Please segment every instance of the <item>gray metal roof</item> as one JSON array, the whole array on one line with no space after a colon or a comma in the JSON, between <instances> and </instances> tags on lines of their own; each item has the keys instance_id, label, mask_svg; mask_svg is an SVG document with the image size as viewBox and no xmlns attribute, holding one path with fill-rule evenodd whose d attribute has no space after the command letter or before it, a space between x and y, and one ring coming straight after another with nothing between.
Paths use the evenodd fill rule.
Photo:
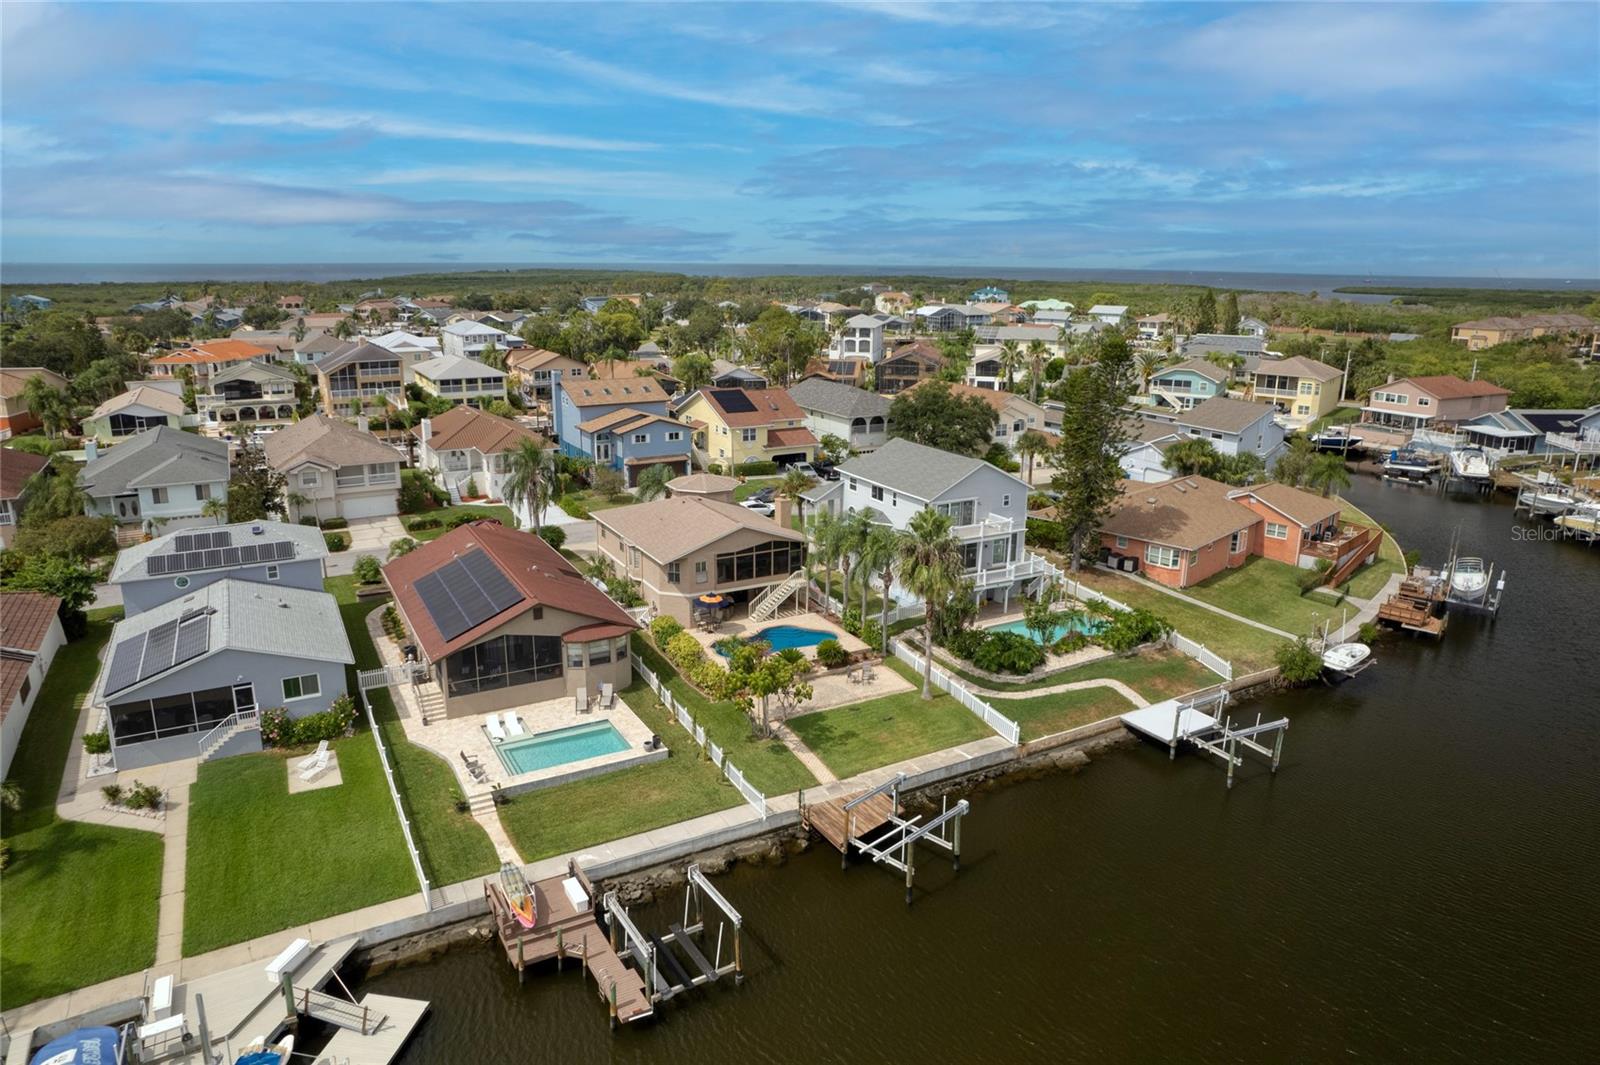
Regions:
<instances>
[{"instance_id":1,"label":"gray metal roof","mask_svg":"<svg viewBox=\"0 0 1600 1065\"><path fill-rule=\"evenodd\" d=\"M507 376L505 372L497 369L479 360L453 355L444 355L415 364L412 369L413 374L433 381L467 379L498 378L503 379Z\"/></svg>"},{"instance_id":2,"label":"gray metal roof","mask_svg":"<svg viewBox=\"0 0 1600 1065\"><path fill-rule=\"evenodd\" d=\"M317 527L274 521L236 523L200 529L188 529L172 532L146 542L123 548L117 555L108 581L113 584L150 578L146 562L153 555L170 554L175 550L174 539L180 535L192 535L197 532L229 531L234 544L286 541L295 544L294 561L326 558L328 553L324 534ZM253 531L257 527L263 529L259 535Z\"/></svg>"},{"instance_id":3,"label":"gray metal roof","mask_svg":"<svg viewBox=\"0 0 1600 1065\"><path fill-rule=\"evenodd\" d=\"M1257 422L1272 415L1273 409L1271 405L1215 396L1200 403L1177 416L1176 423L1181 426L1206 429L1229 433L1240 433Z\"/></svg>"},{"instance_id":4,"label":"gray metal roof","mask_svg":"<svg viewBox=\"0 0 1600 1065\"><path fill-rule=\"evenodd\" d=\"M321 372L330 372L351 363L366 361L404 364L405 360L404 356L372 343L363 341L351 342L349 347L334 350L316 363L316 371Z\"/></svg>"},{"instance_id":5,"label":"gray metal roof","mask_svg":"<svg viewBox=\"0 0 1600 1065\"><path fill-rule=\"evenodd\" d=\"M788 393L798 406L808 411L816 411L845 418L887 416L891 403L889 398L848 384L819 377L807 377L789 388Z\"/></svg>"},{"instance_id":6,"label":"gray metal roof","mask_svg":"<svg viewBox=\"0 0 1600 1065\"><path fill-rule=\"evenodd\" d=\"M298 381L296 374L284 367L268 363L250 361L234 365L213 375L210 383L214 392L215 386L240 378L254 379L264 375L292 382Z\"/></svg>"},{"instance_id":7,"label":"gray metal roof","mask_svg":"<svg viewBox=\"0 0 1600 1065\"><path fill-rule=\"evenodd\" d=\"M228 444L221 440L213 440L166 426L162 426L134 434L85 466L80 477L80 485L92 498L125 494L141 487L157 487L182 484L215 484L229 480Z\"/></svg>"},{"instance_id":8,"label":"gray metal roof","mask_svg":"<svg viewBox=\"0 0 1600 1065\"><path fill-rule=\"evenodd\" d=\"M838 468L842 473L888 487L915 498L930 501L976 470L989 464L981 460L914 443L901 438L894 438L873 452L853 458Z\"/></svg>"}]
</instances>

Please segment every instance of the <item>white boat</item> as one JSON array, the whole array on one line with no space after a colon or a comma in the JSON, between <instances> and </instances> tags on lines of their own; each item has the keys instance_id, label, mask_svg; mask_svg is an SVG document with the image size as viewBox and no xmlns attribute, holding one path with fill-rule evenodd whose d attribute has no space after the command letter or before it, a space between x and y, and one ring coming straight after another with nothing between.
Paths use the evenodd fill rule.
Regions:
<instances>
[{"instance_id":1,"label":"white boat","mask_svg":"<svg viewBox=\"0 0 1600 1065\"><path fill-rule=\"evenodd\" d=\"M1479 598L1487 587L1488 574L1481 558L1457 558L1450 568L1450 588L1453 595L1471 598Z\"/></svg>"},{"instance_id":2,"label":"white boat","mask_svg":"<svg viewBox=\"0 0 1600 1065\"><path fill-rule=\"evenodd\" d=\"M293 1035L285 1035L277 1042L270 1042L267 1036L258 1036L239 1051L234 1061L235 1065L290 1065L293 1053Z\"/></svg>"},{"instance_id":3,"label":"white boat","mask_svg":"<svg viewBox=\"0 0 1600 1065\"><path fill-rule=\"evenodd\" d=\"M1523 499L1533 514L1562 514L1572 509L1575 501L1567 490L1548 489L1530 493Z\"/></svg>"},{"instance_id":4,"label":"white boat","mask_svg":"<svg viewBox=\"0 0 1600 1065\"><path fill-rule=\"evenodd\" d=\"M1481 448L1472 447L1453 450L1450 454L1453 471L1459 477L1474 479L1488 479L1491 475L1491 468L1486 455Z\"/></svg>"},{"instance_id":5,"label":"white boat","mask_svg":"<svg viewBox=\"0 0 1600 1065\"><path fill-rule=\"evenodd\" d=\"M1352 642L1339 644L1329 648L1323 652L1322 659L1325 668L1336 675L1353 676L1371 664L1371 648L1364 644Z\"/></svg>"}]
</instances>

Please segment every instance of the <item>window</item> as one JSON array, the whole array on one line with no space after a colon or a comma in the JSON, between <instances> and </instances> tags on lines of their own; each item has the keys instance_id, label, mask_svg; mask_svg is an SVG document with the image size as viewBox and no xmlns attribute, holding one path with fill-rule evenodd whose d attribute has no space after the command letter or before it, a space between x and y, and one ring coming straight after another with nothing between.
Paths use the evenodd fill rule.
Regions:
<instances>
[{"instance_id":1,"label":"window","mask_svg":"<svg viewBox=\"0 0 1600 1065\"><path fill-rule=\"evenodd\" d=\"M695 582L700 585L708 582L708 565L707 561L702 560L695 563Z\"/></svg>"},{"instance_id":2,"label":"window","mask_svg":"<svg viewBox=\"0 0 1600 1065\"><path fill-rule=\"evenodd\" d=\"M590 641L586 646L588 661L591 666L609 663L612 659L612 646L609 640Z\"/></svg>"},{"instance_id":3,"label":"window","mask_svg":"<svg viewBox=\"0 0 1600 1065\"><path fill-rule=\"evenodd\" d=\"M1417 399L1417 405L1420 407L1427 407L1431 405L1431 400L1425 396L1419 396Z\"/></svg>"},{"instance_id":4,"label":"window","mask_svg":"<svg viewBox=\"0 0 1600 1065\"><path fill-rule=\"evenodd\" d=\"M1011 504L1011 495L1007 493L1002 495L1002 508L1008 508Z\"/></svg>"},{"instance_id":5,"label":"window","mask_svg":"<svg viewBox=\"0 0 1600 1065\"><path fill-rule=\"evenodd\" d=\"M1009 538L1002 538L991 541L991 565L998 566L1006 564L1009 560L1009 554L1010 542Z\"/></svg>"},{"instance_id":6,"label":"window","mask_svg":"<svg viewBox=\"0 0 1600 1065\"><path fill-rule=\"evenodd\" d=\"M1147 544L1145 551L1145 560L1148 565L1164 568L1174 569L1179 567L1179 552L1174 548L1153 544Z\"/></svg>"},{"instance_id":7,"label":"window","mask_svg":"<svg viewBox=\"0 0 1600 1065\"><path fill-rule=\"evenodd\" d=\"M445 661L445 670L450 696L456 696L553 679L562 676L561 639L556 636L508 635L489 639L451 654Z\"/></svg>"},{"instance_id":8,"label":"window","mask_svg":"<svg viewBox=\"0 0 1600 1065\"><path fill-rule=\"evenodd\" d=\"M676 562L668 563L665 570L667 581L675 584L680 582L681 576L680 563Z\"/></svg>"},{"instance_id":9,"label":"window","mask_svg":"<svg viewBox=\"0 0 1600 1065\"><path fill-rule=\"evenodd\" d=\"M716 559L718 584L724 584L770 578L774 576L785 576L804 567L806 551L804 543L785 540L772 540L733 553L719 554Z\"/></svg>"},{"instance_id":10,"label":"window","mask_svg":"<svg viewBox=\"0 0 1600 1065\"><path fill-rule=\"evenodd\" d=\"M1120 549L1125 549L1128 545L1128 539L1124 536L1117 536L1115 540L1116 547Z\"/></svg>"},{"instance_id":11,"label":"window","mask_svg":"<svg viewBox=\"0 0 1600 1065\"><path fill-rule=\"evenodd\" d=\"M1287 539L1287 525L1280 523L1266 522L1266 536L1270 538L1279 539Z\"/></svg>"},{"instance_id":12,"label":"window","mask_svg":"<svg viewBox=\"0 0 1600 1065\"><path fill-rule=\"evenodd\" d=\"M682 432L679 430L666 431L665 438L667 442L680 442L682 439Z\"/></svg>"},{"instance_id":13,"label":"window","mask_svg":"<svg viewBox=\"0 0 1600 1065\"><path fill-rule=\"evenodd\" d=\"M195 484L195 494L197 501L207 500L211 498L210 486L207 484Z\"/></svg>"},{"instance_id":14,"label":"window","mask_svg":"<svg viewBox=\"0 0 1600 1065\"><path fill-rule=\"evenodd\" d=\"M280 566L274 563L266 565L265 576L268 581L276 581L280 579Z\"/></svg>"},{"instance_id":15,"label":"window","mask_svg":"<svg viewBox=\"0 0 1600 1065\"><path fill-rule=\"evenodd\" d=\"M308 674L300 676L284 678L282 682L283 697L285 701L293 701L304 698L312 697L320 694L320 680L317 674Z\"/></svg>"},{"instance_id":16,"label":"window","mask_svg":"<svg viewBox=\"0 0 1600 1065\"><path fill-rule=\"evenodd\" d=\"M155 504L164 504L168 502L168 490L164 487L156 487L151 489L152 502Z\"/></svg>"},{"instance_id":17,"label":"window","mask_svg":"<svg viewBox=\"0 0 1600 1065\"><path fill-rule=\"evenodd\" d=\"M649 438L647 433L634 433L631 438L632 443L638 445L642 445L647 443Z\"/></svg>"},{"instance_id":18,"label":"window","mask_svg":"<svg viewBox=\"0 0 1600 1065\"><path fill-rule=\"evenodd\" d=\"M884 492L882 487L874 484L871 488L871 498L876 501L882 501L884 497Z\"/></svg>"},{"instance_id":19,"label":"window","mask_svg":"<svg viewBox=\"0 0 1600 1065\"><path fill-rule=\"evenodd\" d=\"M19 690L19 698L25 705L32 689L32 685L31 676L24 676L22 684Z\"/></svg>"},{"instance_id":20,"label":"window","mask_svg":"<svg viewBox=\"0 0 1600 1065\"><path fill-rule=\"evenodd\" d=\"M963 569L970 570L977 568L978 564L979 543L975 541L961 544L961 549Z\"/></svg>"},{"instance_id":21,"label":"window","mask_svg":"<svg viewBox=\"0 0 1600 1065\"><path fill-rule=\"evenodd\" d=\"M745 428L741 430L741 441L748 444L757 442L758 429L753 428Z\"/></svg>"},{"instance_id":22,"label":"window","mask_svg":"<svg viewBox=\"0 0 1600 1065\"><path fill-rule=\"evenodd\" d=\"M1236 531L1231 535L1229 548L1230 554L1237 553L1242 550L1242 544L1243 530Z\"/></svg>"},{"instance_id":23,"label":"window","mask_svg":"<svg viewBox=\"0 0 1600 1065\"><path fill-rule=\"evenodd\" d=\"M617 662L623 662L627 660L629 655L629 638L626 636L616 638L613 642L613 656Z\"/></svg>"},{"instance_id":24,"label":"window","mask_svg":"<svg viewBox=\"0 0 1600 1065\"><path fill-rule=\"evenodd\" d=\"M320 486L320 472L313 470L302 471L300 476L300 480L302 487L316 488Z\"/></svg>"},{"instance_id":25,"label":"window","mask_svg":"<svg viewBox=\"0 0 1600 1065\"><path fill-rule=\"evenodd\" d=\"M572 668L582 668L584 662L583 645L579 643L567 644L567 658L568 666Z\"/></svg>"},{"instance_id":26,"label":"window","mask_svg":"<svg viewBox=\"0 0 1600 1065\"><path fill-rule=\"evenodd\" d=\"M851 491L857 490L858 486L856 478L852 477L849 480L849 487Z\"/></svg>"}]
</instances>

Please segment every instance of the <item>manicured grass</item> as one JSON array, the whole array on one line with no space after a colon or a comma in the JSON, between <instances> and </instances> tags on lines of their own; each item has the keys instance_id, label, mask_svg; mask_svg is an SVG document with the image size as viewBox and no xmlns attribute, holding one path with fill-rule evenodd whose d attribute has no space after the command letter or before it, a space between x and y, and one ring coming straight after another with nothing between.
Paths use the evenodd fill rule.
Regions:
<instances>
[{"instance_id":1,"label":"manicured grass","mask_svg":"<svg viewBox=\"0 0 1600 1065\"><path fill-rule=\"evenodd\" d=\"M1112 688L1097 687L1035 696L980 693L998 712L1018 722L1024 742L1124 713L1135 708L1131 700ZM886 665L918 686L920 692L921 674L899 659L887 659ZM1204 684L1184 685L1182 691L1189 691ZM1092 679L1086 675L1076 675L1073 679ZM1171 681L1174 686L1183 682Z\"/></svg>"},{"instance_id":2,"label":"manicured grass","mask_svg":"<svg viewBox=\"0 0 1600 1065\"><path fill-rule=\"evenodd\" d=\"M734 489L733 496L735 502L742 502L752 496L764 487L771 486L775 488L782 482L782 477L762 477L760 478L751 478L741 483Z\"/></svg>"},{"instance_id":3,"label":"manicured grass","mask_svg":"<svg viewBox=\"0 0 1600 1065\"><path fill-rule=\"evenodd\" d=\"M732 701L712 702L687 683L644 637L636 635L632 642L635 653L648 669L671 690L675 698L684 704L731 761L753 785L769 796L793 791L816 784L815 778L780 740L761 738L752 732L752 717ZM653 694L645 687L645 697L654 702ZM680 726L675 730L679 736L684 735Z\"/></svg>"},{"instance_id":4,"label":"manicured grass","mask_svg":"<svg viewBox=\"0 0 1600 1065\"><path fill-rule=\"evenodd\" d=\"M342 784L292 796L287 792L288 755L272 751L205 762L191 790L183 949L190 956L328 916L385 901L419 890L371 736L362 733L335 743Z\"/></svg>"},{"instance_id":5,"label":"manicured grass","mask_svg":"<svg viewBox=\"0 0 1600 1065\"><path fill-rule=\"evenodd\" d=\"M450 766L434 753L409 742L386 688L367 693L392 758L397 782L411 820L414 836L422 853L423 866L430 883L437 886L460 882L495 870L499 864L491 841L471 814L457 811L454 804L460 786ZM368 614L389 604L387 599L356 599L354 577L329 578L325 586L336 597L354 653L356 670L377 668L381 663L365 623ZM356 683L353 672L347 681L354 692ZM392 820L393 803L386 798Z\"/></svg>"},{"instance_id":6,"label":"manicured grass","mask_svg":"<svg viewBox=\"0 0 1600 1065\"><path fill-rule=\"evenodd\" d=\"M464 514L471 515L474 519L492 518L509 528L517 528L517 523L509 507L502 505L478 504L465 504L457 506L448 506L429 511L422 515L407 515L400 517L403 525L409 519L423 516L441 521L441 527L406 531L408 536L420 542L427 542L438 538L451 530L445 524L453 517Z\"/></svg>"},{"instance_id":7,"label":"manicured grass","mask_svg":"<svg viewBox=\"0 0 1600 1065\"><path fill-rule=\"evenodd\" d=\"M1009 684L990 681L960 668L952 671L964 681L975 688L1000 693L1018 693L1091 679L1115 679L1127 684L1144 697L1153 701L1169 698L1218 682L1220 678L1194 660L1178 651L1164 648L1144 651L1132 656L1107 658L1026 682ZM942 662L940 667L949 670L949 666ZM920 655L920 643L915 648Z\"/></svg>"},{"instance_id":8,"label":"manicured grass","mask_svg":"<svg viewBox=\"0 0 1600 1065\"><path fill-rule=\"evenodd\" d=\"M936 689L934 698L925 702L920 696L920 675L914 676L917 689L858 704L829 709L789 719L788 726L839 778L849 777L863 771L994 735L993 731L962 705ZM889 668L905 665L891 658Z\"/></svg>"},{"instance_id":9,"label":"manicured grass","mask_svg":"<svg viewBox=\"0 0 1600 1065\"><path fill-rule=\"evenodd\" d=\"M660 704L641 678L620 694L640 719L666 741L671 756L661 761L517 795L499 809L500 821L525 863L562 854L739 805L743 799Z\"/></svg>"},{"instance_id":10,"label":"manicured grass","mask_svg":"<svg viewBox=\"0 0 1600 1065\"><path fill-rule=\"evenodd\" d=\"M1233 663L1237 675L1271 667L1274 663L1274 651L1284 640L1269 632L1225 618L1196 604L1189 603L1117 574L1084 568L1077 577L1083 584L1130 606L1148 609L1163 617L1187 637L1196 640Z\"/></svg>"},{"instance_id":11,"label":"manicured grass","mask_svg":"<svg viewBox=\"0 0 1600 1065\"><path fill-rule=\"evenodd\" d=\"M1328 603L1301 596L1298 580L1303 571L1296 567L1262 557L1251 557L1240 567L1227 570L1183 590L1184 594L1242 616L1294 634L1309 634L1325 620L1337 616L1337 610Z\"/></svg>"},{"instance_id":12,"label":"manicured grass","mask_svg":"<svg viewBox=\"0 0 1600 1065\"><path fill-rule=\"evenodd\" d=\"M59 649L32 708L13 757L11 778L22 790L22 808L0 814L0 829L12 853L3 877L4 934L0 936L0 1008L10 1008L145 968L154 962L163 843L157 833L58 820L54 810L81 703L96 677L99 654L121 609L91 611L87 635ZM92 948L86 949L85 929L92 930Z\"/></svg>"},{"instance_id":13,"label":"manicured grass","mask_svg":"<svg viewBox=\"0 0 1600 1065\"><path fill-rule=\"evenodd\" d=\"M1403 553L1396 539L1385 530L1381 543L1378 561L1361 569L1341 586L1341 590L1352 596L1369 599L1378 594L1392 575L1406 572ZM1341 518L1349 523L1373 527L1380 527L1377 522L1345 500L1341 500L1342 506Z\"/></svg>"}]
</instances>

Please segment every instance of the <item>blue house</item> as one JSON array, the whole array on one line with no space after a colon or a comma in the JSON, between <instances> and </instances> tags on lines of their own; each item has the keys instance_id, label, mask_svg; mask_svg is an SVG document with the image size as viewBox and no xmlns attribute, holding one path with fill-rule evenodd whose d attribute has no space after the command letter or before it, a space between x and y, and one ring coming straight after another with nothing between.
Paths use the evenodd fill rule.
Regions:
<instances>
[{"instance_id":1,"label":"blue house","mask_svg":"<svg viewBox=\"0 0 1600 1065\"><path fill-rule=\"evenodd\" d=\"M1148 390L1149 397L1158 405L1181 411L1185 411L1210 398L1226 394L1231 371L1206 360L1196 358L1163 370L1152 376Z\"/></svg>"},{"instance_id":2,"label":"blue house","mask_svg":"<svg viewBox=\"0 0 1600 1065\"><path fill-rule=\"evenodd\" d=\"M990 284L973 292L968 298L968 302L975 303L994 302L1009 303L1009 292Z\"/></svg>"},{"instance_id":3,"label":"blue house","mask_svg":"<svg viewBox=\"0 0 1600 1065\"><path fill-rule=\"evenodd\" d=\"M586 296L581 298L580 302L582 309L592 314L596 313L608 303L611 297L609 296Z\"/></svg>"},{"instance_id":4,"label":"blue house","mask_svg":"<svg viewBox=\"0 0 1600 1065\"><path fill-rule=\"evenodd\" d=\"M21 312L25 312L33 310L42 310L50 308L54 303L51 299L36 295L26 294L24 295L15 295L9 298L8 303L12 309Z\"/></svg>"},{"instance_id":5,"label":"blue house","mask_svg":"<svg viewBox=\"0 0 1600 1065\"><path fill-rule=\"evenodd\" d=\"M667 465L676 473L690 473L691 447L689 427L668 417L668 397L659 384L648 378L589 380L563 378L552 382L552 407L556 437L562 454L590 459L596 468L612 468L622 473L628 486L636 485L639 474L651 465Z\"/></svg>"}]
</instances>

